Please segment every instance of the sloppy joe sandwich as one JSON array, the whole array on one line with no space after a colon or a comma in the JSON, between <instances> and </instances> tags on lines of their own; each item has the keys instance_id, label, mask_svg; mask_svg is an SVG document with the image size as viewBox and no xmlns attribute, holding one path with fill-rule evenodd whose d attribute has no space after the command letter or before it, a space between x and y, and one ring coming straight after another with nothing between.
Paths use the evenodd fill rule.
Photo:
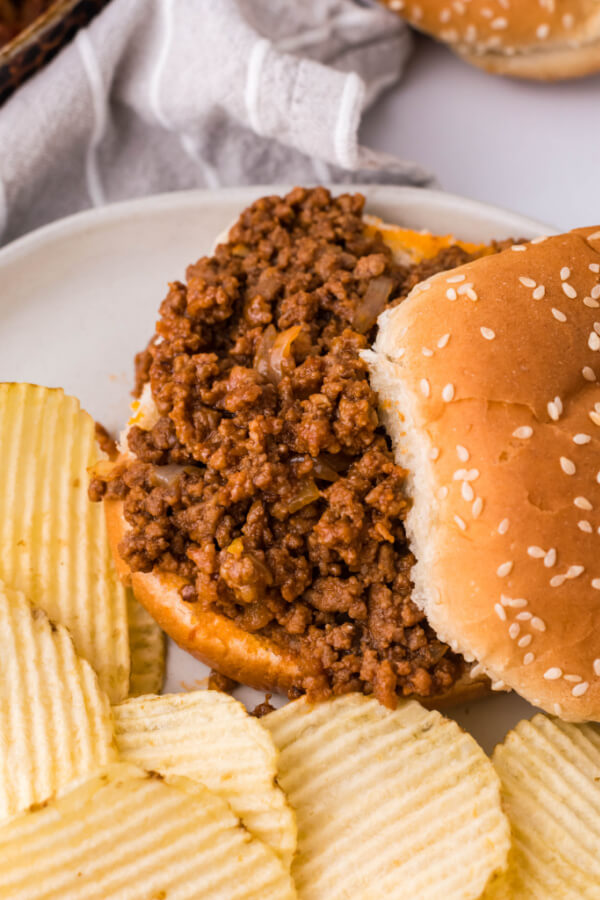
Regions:
<instances>
[{"instance_id":1,"label":"sloppy joe sandwich","mask_svg":"<svg viewBox=\"0 0 600 900\"><path fill-rule=\"evenodd\" d=\"M411 473L405 487L414 502L404 522L417 561L411 571L412 599L426 614L437 634L457 651L477 660L492 679L511 687L535 705L568 720L600 720L600 342L600 228L589 228L522 244L433 277L417 287L404 302L380 317L374 353L367 354L386 429L393 439L397 458Z\"/></svg>"},{"instance_id":2,"label":"sloppy joe sandwich","mask_svg":"<svg viewBox=\"0 0 600 900\"><path fill-rule=\"evenodd\" d=\"M444 42L467 62L495 73L525 78L554 80L583 76L600 70L600 10L595 0L520 0L511 4L506 0L417 0L383 0L387 6L407 19L412 25Z\"/></svg>"},{"instance_id":3,"label":"sloppy joe sandwich","mask_svg":"<svg viewBox=\"0 0 600 900\"><path fill-rule=\"evenodd\" d=\"M407 471L394 458L361 354L375 338L377 316L425 278L499 249L460 244L363 219L363 197L297 188L285 197L264 197L245 211L213 254L188 267L186 283L174 282L163 302L154 337L137 360L138 396L116 465L91 480L91 497L105 500L110 536L120 572L132 585L137 598L174 640L224 675L258 688L308 694L311 699L362 690L393 707L398 696L414 695L436 703L477 695L487 689L487 679L472 676L464 659L439 638L412 597L413 556L403 527L411 502L406 493Z\"/></svg>"}]
</instances>

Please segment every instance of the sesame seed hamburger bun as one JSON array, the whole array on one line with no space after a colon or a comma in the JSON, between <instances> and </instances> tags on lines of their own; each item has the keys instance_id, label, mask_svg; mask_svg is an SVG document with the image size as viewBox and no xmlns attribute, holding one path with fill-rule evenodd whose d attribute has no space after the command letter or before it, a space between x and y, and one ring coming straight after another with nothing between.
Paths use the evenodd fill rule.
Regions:
<instances>
[{"instance_id":1,"label":"sesame seed hamburger bun","mask_svg":"<svg viewBox=\"0 0 600 900\"><path fill-rule=\"evenodd\" d=\"M442 639L468 659L476 659L494 681L503 683L537 706L570 721L600 720L600 316L600 228L588 228L520 245L433 277L417 286L402 304L381 315L374 350L365 352L386 429L393 439L397 459L412 473L408 489L414 501L405 526L417 561L412 573L415 600Z\"/></svg>"},{"instance_id":2,"label":"sesame seed hamburger bun","mask_svg":"<svg viewBox=\"0 0 600 900\"><path fill-rule=\"evenodd\" d=\"M512 0L418 0L384 0L387 6L401 15L415 27L445 43L456 53L468 62L492 73L539 80L556 80L584 76L600 70L600 4L595 0Z\"/></svg>"}]
</instances>

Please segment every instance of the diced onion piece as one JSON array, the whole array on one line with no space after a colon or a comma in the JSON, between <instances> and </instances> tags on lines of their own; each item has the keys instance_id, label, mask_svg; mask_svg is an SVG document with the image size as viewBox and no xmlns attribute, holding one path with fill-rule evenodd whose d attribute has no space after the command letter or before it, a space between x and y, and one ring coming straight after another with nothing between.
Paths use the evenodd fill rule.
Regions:
<instances>
[{"instance_id":1,"label":"diced onion piece","mask_svg":"<svg viewBox=\"0 0 600 900\"><path fill-rule=\"evenodd\" d=\"M340 474L322 457L320 455L317 459L313 459L313 469L315 478L327 481L334 482L338 480Z\"/></svg>"},{"instance_id":2,"label":"diced onion piece","mask_svg":"<svg viewBox=\"0 0 600 900\"><path fill-rule=\"evenodd\" d=\"M367 333L375 323L379 315L385 308L394 284L394 280L387 276L379 276L370 281L364 296L357 306L354 316L353 326L358 332L363 333Z\"/></svg>"},{"instance_id":3,"label":"diced onion piece","mask_svg":"<svg viewBox=\"0 0 600 900\"><path fill-rule=\"evenodd\" d=\"M291 350L293 342L299 335L302 329L302 325L295 325L278 334L271 349L269 357L269 367L271 374L271 378L276 384L280 381L284 373L285 364L291 357Z\"/></svg>"},{"instance_id":4,"label":"diced onion piece","mask_svg":"<svg viewBox=\"0 0 600 900\"><path fill-rule=\"evenodd\" d=\"M321 494L313 478L311 478L299 483L296 491L293 497L288 504L288 513L294 513L320 498Z\"/></svg>"}]
</instances>

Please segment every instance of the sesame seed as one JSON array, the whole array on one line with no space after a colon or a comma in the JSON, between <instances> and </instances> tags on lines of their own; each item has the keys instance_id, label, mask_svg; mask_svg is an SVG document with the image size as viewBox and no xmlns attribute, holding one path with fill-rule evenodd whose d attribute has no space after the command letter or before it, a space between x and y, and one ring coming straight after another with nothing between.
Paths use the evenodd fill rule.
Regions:
<instances>
[{"instance_id":1,"label":"sesame seed","mask_svg":"<svg viewBox=\"0 0 600 900\"><path fill-rule=\"evenodd\" d=\"M546 23L542 23L537 27L536 31L536 35L538 39L543 40L549 36L550 30L550 26Z\"/></svg>"},{"instance_id":2,"label":"sesame seed","mask_svg":"<svg viewBox=\"0 0 600 900\"><path fill-rule=\"evenodd\" d=\"M598 351L600 348L600 336L594 331L592 331L589 336L588 341L588 347L593 351Z\"/></svg>"},{"instance_id":3,"label":"sesame seed","mask_svg":"<svg viewBox=\"0 0 600 900\"><path fill-rule=\"evenodd\" d=\"M514 608L522 608L527 606L528 602L525 598L514 598L504 597L504 601L505 605Z\"/></svg>"},{"instance_id":4,"label":"sesame seed","mask_svg":"<svg viewBox=\"0 0 600 900\"><path fill-rule=\"evenodd\" d=\"M535 288L536 284L535 280L525 276L520 276L519 281L522 285L528 288Z\"/></svg>"},{"instance_id":5,"label":"sesame seed","mask_svg":"<svg viewBox=\"0 0 600 900\"><path fill-rule=\"evenodd\" d=\"M504 534L508 531L509 525L510 523L508 518L504 518L499 524L497 529L498 533L503 535Z\"/></svg>"},{"instance_id":6,"label":"sesame seed","mask_svg":"<svg viewBox=\"0 0 600 900\"><path fill-rule=\"evenodd\" d=\"M528 634L520 638L518 642L518 646L521 648L524 648L530 645L532 641L532 635Z\"/></svg>"},{"instance_id":7,"label":"sesame seed","mask_svg":"<svg viewBox=\"0 0 600 900\"><path fill-rule=\"evenodd\" d=\"M448 495L449 491L447 486L443 486L439 488L437 495L439 499L445 499Z\"/></svg>"},{"instance_id":8,"label":"sesame seed","mask_svg":"<svg viewBox=\"0 0 600 900\"><path fill-rule=\"evenodd\" d=\"M542 235L535 238L530 241L531 244L538 244L543 242L547 240L547 236L546 235Z\"/></svg>"},{"instance_id":9,"label":"sesame seed","mask_svg":"<svg viewBox=\"0 0 600 900\"><path fill-rule=\"evenodd\" d=\"M463 295L467 293L468 291L472 289L474 283L470 282L466 282L460 286L457 290L458 295Z\"/></svg>"},{"instance_id":10,"label":"sesame seed","mask_svg":"<svg viewBox=\"0 0 600 900\"><path fill-rule=\"evenodd\" d=\"M446 23L450 20L452 13L451 15L451 10L447 8L443 8L440 12L439 18L441 23Z\"/></svg>"},{"instance_id":11,"label":"sesame seed","mask_svg":"<svg viewBox=\"0 0 600 900\"><path fill-rule=\"evenodd\" d=\"M478 295L474 289L470 287L465 291L467 297L471 300L473 301L477 301L478 299Z\"/></svg>"},{"instance_id":12,"label":"sesame seed","mask_svg":"<svg viewBox=\"0 0 600 900\"><path fill-rule=\"evenodd\" d=\"M466 477L468 473L467 469L461 468L463 469L457 469L453 474L453 480L468 480Z\"/></svg>"},{"instance_id":13,"label":"sesame seed","mask_svg":"<svg viewBox=\"0 0 600 900\"><path fill-rule=\"evenodd\" d=\"M596 578L592 579L591 584L592 588L597 589L595 590L600 590L600 578Z\"/></svg>"},{"instance_id":14,"label":"sesame seed","mask_svg":"<svg viewBox=\"0 0 600 900\"><path fill-rule=\"evenodd\" d=\"M432 447L429 452L429 458L434 461L438 459L440 454L440 450L436 447Z\"/></svg>"},{"instance_id":15,"label":"sesame seed","mask_svg":"<svg viewBox=\"0 0 600 900\"><path fill-rule=\"evenodd\" d=\"M598 658L594 660L593 665L594 673L598 676L600 677L600 658Z\"/></svg>"},{"instance_id":16,"label":"sesame seed","mask_svg":"<svg viewBox=\"0 0 600 900\"><path fill-rule=\"evenodd\" d=\"M455 289L454 288L450 288L446 290L446 296L448 300L455 301L457 298L457 294Z\"/></svg>"},{"instance_id":17,"label":"sesame seed","mask_svg":"<svg viewBox=\"0 0 600 900\"><path fill-rule=\"evenodd\" d=\"M516 619L520 621L527 621L531 619L532 615L529 611L526 611L519 613L516 615Z\"/></svg>"},{"instance_id":18,"label":"sesame seed","mask_svg":"<svg viewBox=\"0 0 600 900\"><path fill-rule=\"evenodd\" d=\"M574 18L572 14L567 13L562 16L562 23L565 29L569 29L573 27L574 22Z\"/></svg>"},{"instance_id":19,"label":"sesame seed","mask_svg":"<svg viewBox=\"0 0 600 900\"><path fill-rule=\"evenodd\" d=\"M545 295L545 288L543 285L539 285L541 286L536 287L532 295L535 300L540 300L541 298L542 300Z\"/></svg>"},{"instance_id":20,"label":"sesame seed","mask_svg":"<svg viewBox=\"0 0 600 900\"><path fill-rule=\"evenodd\" d=\"M590 263L588 267L590 271L591 271L595 273L600 273L600 264L598 263Z\"/></svg>"},{"instance_id":21,"label":"sesame seed","mask_svg":"<svg viewBox=\"0 0 600 900\"><path fill-rule=\"evenodd\" d=\"M560 464L561 468L565 474L569 475L573 475L576 471L576 467L572 460L562 456L560 458Z\"/></svg>"},{"instance_id":22,"label":"sesame seed","mask_svg":"<svg viewBox=\"0 0 600 900\"><path fill-rule=\"evenodd\" d=\"M498 681L493 681L491 684L491 690L494 691L500 691L504 690L505 686L505 682L501 680L496 680Z\"/></svg>"},{"instance_id":23,"label":"sesame seed","mask_svg":"<svg viewBox=\"0 0 600 900\"><path fill-rule=\"evenodd\" d=\"M578 683L582 681L582 677L576 674L565 674L563 677L565 681L567 681L573 683Z\"/></svg>"},{"instance_id":24,"label":"sesame seed","mask_svg":"<svg viewBox=\"0 0 600 900\"><path fill-rule=\"evenodd\" d=\"M589 412L589 417L594 424L598 426L600 426L600 414L593 410Z\"/></svg>"},{"instance_id":25,"label":"sesame seed","mask_svg":"<svg viewBox=\"0 0 600 900\"><path fill-rule=\"evenodd\" d=\"M600 308L600 302L592 297L585 297L583 300L584 305L590 308Z\"/></svg>"},{"instance_id":26,"label":"sesame seed","mask_svg":"<svg viewBox=\"0 0 600 900\"><path fill-rule=\"evenodd\" d=\"M524 251L526 250L526 246L522 244L515 244L511 246L511 250L516 251Z\"/></svg>"},{"instance_id":27,"label":"sesame seed","mask_svg":"<svg viewBox=\"0 0 600 900\"><path fill-rule=\"evenodd\" d=\"M420 382L420 390L424 397L430 397L430 386L428 380L424 377Z\"/></svg>"},{"instance_id":28,"label":"sesame seed","mask_svg":"<svg viewBox=\"0 0 600 900\"><path fill-rule=\"evenodd\" d=\"M417 6L413 6L412 11L412 15L415 20L419 20L421 19L423 15L423 11L421 7Z\"/></svg>"},{"instance_id":29,"label":"sesame seed","mask_svg":"<svg viewBox=\"0 0 600 900\"><path fill-rule=\"evenodd\" d=\"M600 239L600 231L597 231L590 235L589 235L587 239L590 240Z\"/></svg>"},{"instance_id":30,"label":"sesame seed","mask_svg":"<svg viewBox=\"0 0 600 900\"><path fill-rule=\"evenodd\" d=\"M589 683L584 681L574 686L571 692L573 696L578 697L583 696L587 691L589 687Z\"/></svg>"},{"instance_id":31,"label":"sesame seed","mask_svg":"<svg viewBox=\"0 0 600 900\"><path fill-rule=\"evenodd\" d=\"M553 421L557 421L560 417L562 411L561 407L557 404L556 399L554 401L550 401L547 405L547 410L550 417Z\"/></svg>"},{"instance_id":32,"label":"sesame seed","mask_svg":"<svg viewBox=\"0 0 600 900\"><path fill-rule=\"evenodd\" d=\"M514 640L517 638L520 632L520 625L515 622L510 625L509 630L509 637Z\"/></svg>"},{"instance_id":33,"label":"sesame seed","mask_svg":"<svg viewBox=\"0 0 600 900\"><path fill-rule=\"evenodd\" d=\"M591 289L590 294L593 299L597 299L600 298L600 284L597 284Z\"/></svg>"},{"instance_id":34,"label":"sesame seed","mask_svg":"<svg viewBox=\"0 0 600 900\"><path fill-rule=\"evenodd\" d=\"M593 533L593 528L590 522L586 520L581 520L577 523L579 529L583 532L589 533Z\"/></svg>"},{"instance_id":35,"label":"sesame seed","mask_svg":"<svg viewBox=\"0 0 600 900\"><path fill-rule=\"evenodd\" d=\"M541 618L534 616L531 620L531 626L538 631L543 632L546 630L546 626L544 622Z\"/></svg>"},{"instance_id":36,"label":"sesame seed","mask_svg":"<svg viewBox=\"0 0 600 900\"><path fill-rule=\"evenodd\" d=\"M524 665L528 665L532 663L534 661L535 657L533 653L529 652L524 655L523 659L523 663Z\"/></svg>"},{"instance_id":37,"label":"sesame seed","mask_svg":"<svg viewBox=\"0 0 600 900\"><path fill-rule=\"evenodd\" d=\"M422 347L422 354L427 357L432 357L434 354L432 350L426 347Z\"/></svg>"},{"instance_id":38,"label":"sesame seed","mask_svg":"<svg viewBox=\"0 0 600 900\"><path fill-rule=\"evenodd\" d=\"M553 708L555 715L560 717L562 713L562 708L560 704L558 703L553 703Z\"/></svg>"},{"instance_id":39,"label":"sesame seed","mask_svg":"<svg viewBox=\"0 0 600 900\"><path fill-rule=\"evenodd\" d=\"M495 333L492 329L485 327L480 327L480 331L483 337L487 340L493 340L495 337Z\"/></svg>"},{"instance_id":40,"label":"sesame seed","mask_svg":"<svg viewBox=\"0 0 600 900\"><path fill-rule=\"evenodd\" d=\"M557 558L557 552L555 548L549 549L544 558L544 566L549 568L555 565Z\"/></svg>"},{"instance_id":41,"label":"sesame seed","mask_svg":"<svg viewBox=\"0 0 600 900\"><path fill-rule=\"evenodd\" d=\"M568 298L573 299L577 297L577 292L571 284L567 282L563 282L561 286L563 291Z\"/></svg>"},{"instance_id":42,"label":"sesame seed","mask_svg":"<svg viewBox=\"0 0 600 900\"><path fill-rule=\"evenodd\" d=\"M591 441L591 436L585 433L579 433L573 436L573 442L578 445L585 445Z\"/></svg>"},{"instance_id":43,"label":"sesame seed","mask_svg":"<svg viewBox=\"0 0 600 900\"><path fill-rule=\"evenodd\" d=\"M463 0L454 0L453 4L452 4L454 8L458 13L462 15L465 13L466 9L465 4L461 1Z\"/></svg>"},{"instance_id":44,"label":"sesame seed","mask_svg":"<svg viewBox=\"0 0 600 900\"><path fill-rule=\"evenodd\" d=\"M560 277L562 281L564 281L570 277L571 271L569 267L565 266L561 268L560 273Z\"/></svg>"},{"instance_id":45,"label":"sesame seed","mask_svg":"<svg viewBox=\"0 0 600 900\"><path fill-rule=\"evenodd\" d=\"M460 274L460 273L446 278L446 282L450 284L453 283L458 283L465 280L466 277L465 274Z\"/></svg>"},{"instance_id":46,"label":"sesame seed","mask_svg":"<svg viewBox=\"0 0 600 900\"><path fill-rule=\"evenodd\" d=\"M459 516L455 514L454 519L454 520L460 529L464 531L466 530L467 526L463 519Z\"/></svg>"},{"instance_id":47,"label":"sesame seed","mask_svg":"<svg viewBox=\"0 0 600 900\"><path fill-rule=\"evenodd\" d=\"M440 349L444 348L447 344L450 338L450 333L447 333L441 337L437 343L437 347Z\"/></svg>"},{"instance_id":48,"label":"sesame seed","mask_svg":"<svg viewBox=\"0 0 600 900\"><path fill-rule=\"evenodd\" d=\"M588 511L593 509L592 503L586 498L582 496L577 496L574 500L574 505L581 509L588 510Z\"/></svg>"},{"instance_id":49,"label":"sesame seed","mask_svg":"<svg viewBox=\"0 0 600 900\"><path fill-rule=\"evenodd\" d=\"M567 316L560 310L556 308L551 309L552 314L559 322L563 323L567 321Z\"/></svg>"},{"instance_id":50,"label":"sesame seed","mask_svg":"<svg viewBox=\"0 0 600 900\"><path fill-rule=\"evenodd\" d=\"M461 492L463 499L467 502L473 501L474 497L474 492L469 482L463 481L461 488Z\"/></svg>"},{"instance_id":51,"label":"sesame seed","mask_svg":"<svg viewBox=\"0 0 600 900\"><path fill-rule=\"evenodd\" d=\"M403 9L404 7L404 0L390 0L390 7L392 10L399 11Z\"/></svg>"},{"instance_id":52,"label":"sesame seed","mask_svg":"<svg viewBox=\"0 0 600 900\"><path fill-rule=\"evenodd\" d=\"M509 575L513 568L513 561L506 561L499 566L496 573L498 577L505 577Z\"/></svg>"},{"instance_id":53,"label":"sesame seed","mask_svg":"<svg viewBox=\"0 0 600 900\"><path fill-rule=\"evenodd\" d=\"M565 577L569 579L575 578L582 574L585 570L585 567L580 565L571 565L567 571Z\"/></svg>"},{"instance_id":54,"label":"sesame seed","mask_svg":"<svg viewBox=\"0 0 600 900\"><path fill-rule=\"evenodd\" d=\"M476 480L480 474L478 469L477 468L466 470L464 480L471 481Z\"/></svg>"},{"instance_id":55,"label":"sesame seed","mask_svg":"<svg viewBox=\"0 0 600 900\"><path fill-rule=\"evenodd\" d=\"M495 603L494 609L497 615L501 621L506 621L507 619L505 610L501 604Z\"/></svg>"},{"instance_id":56,"label":"sesame seed","mask_svg":"<svg viewBox=\"0 0 600 900\"><path fill-rule=\"evenodd\" d=\"M474 501L472 507L472 514L474 518L478 518L482 511L483 507L483 501L481 497L477 497Z\"/></svg>"},{"instance_id":57,"label":"sesame seed","mask_svg":"<svg viewBox=\"0 0 600 900\"><path fill-rule=\"evenodd\" d=\"M562 585L566 579L566 575L556 575L551 578L549 583L551 587L557 587Z\"/></svg>"},{"instance_id":58,"label":"sesame seed","mask_svg":"<svg viewBox=\"0 0 600 900\"><path fill-rule=\"evenodd\" d=\"M528 547L527 551L528 555L534 558L545 558L546 552L541 547L534 545Z\"/></svg>"},{"instance_id":59,"label":"sesame seed","mask_svg":"<svg viewBox=\"0 0 600 900\"><path fill-rule=\"evenodd\" d=\"M526 439L530 438L533 434L533 428L529 426L521 426L513 431L513 437L520 439Z\"/></svg>"},{"instance_id":60,"label":"sesame seed","mask_svg":"<svg viewBox=\"0 0 600 900\"><path fill-rule=\"evenodd\" d=\"M456 450L459 460L463 462L467 462L470 456L469 452L465 446L461 445L456 445Z\"/></svg>"},{"instance_id":61,"label":"sesame seed","mask_svg":"<svg viewBox=\"0 0 600 900\"><path fill-rule=\"evenodd\" d=\"M556 680L562 677L562 670L557 667L551 667L545 671L543 677L547 680Z\"/></svg>"},{"instance_id":62,"label":"sesame seed","mask_svg":"<svg viewBox=\"0 0 600 900\"><path fill-rule=\"evenodd\" d=\"M505 29L508 25L508 20L504 17L497 17L491 21L490 25L492 29L496 30L500 30Z\"/></svg>"},{"instance_id":63,"label":"sesame seed","mask_svg":"<svg viewBox=\"0 0 600 900\"><path fill-rule=\"evenodd\" d=\"M454 399L455 390L453 384L449 383L445 385L442 391L442 399L446 402L450 402ZM600 341L600 338L597 339Z\"/></svg>"}]
</instances>

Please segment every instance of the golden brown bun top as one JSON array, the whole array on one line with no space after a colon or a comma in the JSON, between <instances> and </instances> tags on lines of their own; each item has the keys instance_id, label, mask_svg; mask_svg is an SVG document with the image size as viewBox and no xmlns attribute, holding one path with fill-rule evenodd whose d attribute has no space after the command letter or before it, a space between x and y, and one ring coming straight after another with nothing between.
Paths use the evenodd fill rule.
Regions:
<instances>
[{"instance_id":1,"label":"golden brown bun top","mask_svg":"<svg viewBox=\"0 0 600 900\"><path fill-rule=\"evenodd\" d=\"M411 470L414 507L407 522L417 560L415 597L444 641L482 663L486 671L544 709L571 719L600 719L600 369L600 228L588 228L510 249L436 276L416 288L404 303L380 318L380 330L370 362L374 386L379 392L385 423L395 440L400 462Z\"/></svg>"},{"instance_id":2,"label":"golden brown bun top","mask_svg":"<svg viewBox=\"0 0 600 900\"><path fill-rule=\"evenodd\" d=\"M530 77L566 77L583 74L600 68L600 49L594 60L590 58L585 49L600 39L600 3L596 0L413 0L383 0L389 8L397 12L418 28L449 44L459 53L477 63L476 56L496 58L496 65L490 66L492 70ZM515 59L503 69L497 60L507 56ZM577 58L581 54L581 69L577 71Z\"/></svg>"}]
</instances>

